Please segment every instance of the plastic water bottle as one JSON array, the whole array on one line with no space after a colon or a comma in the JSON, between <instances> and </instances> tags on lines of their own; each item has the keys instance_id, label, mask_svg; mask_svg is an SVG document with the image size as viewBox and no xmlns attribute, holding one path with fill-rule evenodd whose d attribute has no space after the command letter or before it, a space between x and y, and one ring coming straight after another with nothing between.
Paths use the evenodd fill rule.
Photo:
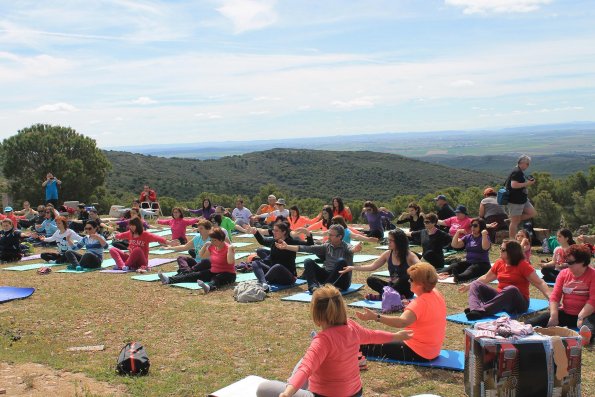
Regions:
<instances>
[{"instance_id":1,"label":"plastic water bottle","mask_svg":"<svg viewBox=\"0 0 595 397\"><path fill-rule=\"evenodd\" d=\"M583 346L587 346L590 342L590 341L592 334L589 328L585 325L584 325L580 328L579 333L582 338L582 344Z\"/></svg>"}]
</instances>

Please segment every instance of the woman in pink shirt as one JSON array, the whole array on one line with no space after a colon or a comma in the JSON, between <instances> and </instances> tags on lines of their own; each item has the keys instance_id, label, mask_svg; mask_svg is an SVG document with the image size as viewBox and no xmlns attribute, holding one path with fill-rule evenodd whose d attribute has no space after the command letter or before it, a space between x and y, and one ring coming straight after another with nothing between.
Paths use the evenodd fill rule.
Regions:
<instances>
[{"instance_id":1,"label":"woman in pink shirt","mask_svg":"<svg viewBox=\"0 0 595 397\"><path fill-rule=\"evenodd\" d=\"M172 219L162 219L158 220L158 224L165 225L170 225L172 232L172 240L179 240L180 244L183 245L187 243L186 228L197 222L197 219L193 218L189 219L184 219L182 209L178 207L174 207L172 210Z\"/></svg>"},{"instance_id":2,"label":"woman in pink shirt","mask_svg":"<svg viewBox=\"0 0 595 397\"><path fill-rule=\"evenodd\" d=\"M140 273L145 273L148 269L148 264L149 244L152 242L157 242L163 245L167 243L166 239L160 236L147 232L143 231L143 224L140 218L132 218L129 223L129 230L125 232L116 235L115 237L120 240L129 240L128 248L129 254L115 247L110 248L109 253L116 263L113 270L134 270Z\"/></svg>"},{"instance_id":3,"label":"woman in pink shirt","mask_svg":"<svg viewBox=\"0 0 595 397\"><path fill-rule=\"evenodd\" d=\"M444 226L449 226L449 233L452 237L460 229L464 229L466 234L471 234L471 225L472 219L467 214L467 208L463 205L458 205L454 211L456 216L448 218L444 220L439 220L437 225Z\"/></svg>"},{"instance_id":4,"label":"woman in pink shirt","mask_svg":"<svg viewBox=\"0 0 595 397\"><path fill-rule=\"evenodd\" d=\"M426 362L436 358L439 354L445 337L446 327L446 304L444 298L435 287L438 281L438 276L434 267L430 264L422 262L413 265L406 270L410 278L411 291L418 296L407 305L401 317L381 315L366 308L364 312L356 312L358 318L365 321L373 320L392 327L403 328L413 333L413 337L405 342L395 342L378 345L372 344L361 346L362 354L377 357L385 357L397 360L408 361Z\"/></svg>"},{"instance_id":5,"label":"woman in pink shirt","mask_svg":"<svg viewBox=\"0 0 595 397\"><path fill-rule=\"evenodd\" d=\"M321 330L313 339L305 355L299 362L287 383L276 381L266 381L260 384L257 391L257 397L288 397L292 396L303 397L323 396L344 397L355 397L362 396L362 386L358 361L359 345L369 343L385 343L409 339L412 335L411 331L404 330L394 333L383 331L366 329L355 322L347 319L346 306L342 296L337 288L328 284L314 291L310 308L313 321ZM307 390L301 389L308 382Z\"/></svg>"},{"instance_id":6,"label":"woman in pink shirt","mask_svg":"<svg viewBox=\"0 0 595 397\"><path fill-rule=\"evenodd\" d=\"M235 252L234 247L226 242L226 233L219 227L214 227L209 234L210 240L205 242L197 256L203 259L199 265L197 272L197 283L203 290L205 294L209 292L217 289L224 285L234 283L236 278L235 263Z\"/></svg>"},{"instance_id":7,"label":"woman in pink shirt","mask_svg":"<svg viewBox=\"0 0 595 397\"><path fill-rule=\"evenodd\" d=\"M584 324L591 330L591 343L595 335L595 269L589 266L591 259L591 249L586 245L575 245L570 246L565 252L566 268L560 271L555 283L550 299L550 310L524 322L536 326L546 327L555 326L564 326L570 328L581 328Z\"/></svg>"}]
</instances>

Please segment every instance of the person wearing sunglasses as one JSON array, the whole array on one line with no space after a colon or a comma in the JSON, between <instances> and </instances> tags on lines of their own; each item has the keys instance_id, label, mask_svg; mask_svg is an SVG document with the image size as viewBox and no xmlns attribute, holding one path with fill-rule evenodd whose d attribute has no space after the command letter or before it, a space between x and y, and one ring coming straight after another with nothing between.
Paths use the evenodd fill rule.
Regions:
<instances>
[{"instance_id":1,"label":"person wearing sunglasses","mask_svg":"<svg viewBox=\"0 0 595 397\"><path fill-rule=\"evenodd\" d=\"M471 224L471 233L467 234L464 229L458 229L452 239L451 246L456 249L464 248L466 252L466 256L465 260L451 264L448 268L443 269L439 274L439 279L443 279L453 276L456 283L472 280L481 276L488 272L491 268L489 256L489 251L491 244L485 222L482 218L473 218Z\"/></svg>"},{"instance_id":2,"label":"person wearing sunglasses","mask_svg":"<svg viewBox=\"0 0 595 397\"><path fill-rule=\"evenodd\" d=\"M501 252L500 257L486 274L470 284L464 284L459 288L460 292L469 292L468 300L469 306L465 311L468 320L477 320L494 314L503 311L513 314L525 313L530 305L529 284L535 286L548 300L550 296L550 291L546 283L538 277L532 266L525 258L521 245L517 241L511 240L503 242L500 248ZM498 280L497 289L492 288L489 284L494 280Z\"/></svg>"},{"instance_id":3,"label":"person wearing sunglasses","mask_svg":"<svg viewBox=\"0 0 595 397\"><path fill-rule=\"evenodd\" d=\"M58 228L49 238L42 235L38 237L43 243L55 242L59 252L47 252L41 253L41 259L48 262L53 261L56 263L66 263L67 261L65 253L74 246L74 241L79 241L81 238L76 232L68 228L68 222L66 218L62 216L55 217L55 224Z\"/></svg>"},{"instance_id":4,"label":"person wearing sunglasses","mask_svg":"<svg viewBox=\"0 0 595 397\"><path fill-rule=\"evenodd\" d=\"M427 262L433 265L436 269L440 269L444 267L444 256L443 247L451 243L451 238L447 233L437 228L438 219L437 215L433 213L425 214L424 223L425 229L420 231L406 232L407 236L413 239L419 239L423 250L422 253L422 258Z\"/></svg>"},{"instance_id":5,"label":"person wearing sunglasses","mask_svg":"<svg viewBox=\"0 0 595 397\"><path fill-rule=\"evenodd\" d=\"M549 312L544 312L524 322L536 326L546 327L555 326L564 326L570 328L581 328L584 324L590 329L592 337L588 343L592 343L595 335L595 269L590 266L591 256L591 249L586 244L573 244L566 250L565 257L567 267L560 272L557 278L550 297Z\"/></svg>"},{"instance_id":6,"label":"person wearing sunglasses","mask_svg":"<svg viewBox=\"0 0 595 397\"><path fill-rule=\"evenodd\" d=\"M99 226L95 221L89 220L84 226L85 235L82 240L76 243L71 250L66 251L64 255L69 262L68 269L73 270L78 270L98 268L101 266L103 259L103 250L108 248L108 245L105 239L98 231ZM82 255L74 251L85 247L86 252Z\"/></svg>"}]
</instances>

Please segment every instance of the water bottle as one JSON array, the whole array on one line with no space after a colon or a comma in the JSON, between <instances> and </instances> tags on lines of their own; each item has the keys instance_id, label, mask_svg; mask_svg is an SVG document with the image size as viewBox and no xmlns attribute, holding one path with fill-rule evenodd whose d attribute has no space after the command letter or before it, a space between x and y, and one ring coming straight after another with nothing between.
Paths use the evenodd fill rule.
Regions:
<instances>
[{"instance_id":1,"label":"water bottle","mask_svg":"<svg viewBox=\"0 0 595 397\"><path fill-rule=\"evenodd\" d=\"M582 338L582 345L585 346L589 345L592 334L590 329L585 325L584 325L580 328L579 333Z\"/></svg>"}]
</instances>

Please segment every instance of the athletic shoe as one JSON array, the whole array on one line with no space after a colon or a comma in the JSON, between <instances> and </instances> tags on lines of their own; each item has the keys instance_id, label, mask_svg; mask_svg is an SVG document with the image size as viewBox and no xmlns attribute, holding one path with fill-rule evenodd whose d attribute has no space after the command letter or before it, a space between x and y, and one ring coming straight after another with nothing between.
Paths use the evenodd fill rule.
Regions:
<instances>
[{"instance_id":1,"label":"athletic shoe","mask_svg":"<svg viewBox=\"0 0 595 397\"><path fill-rule=\"evenodd\" d=\"M128 266L124 266L120 269L126 272L130 269L129 268Z\"/></svg>"},{"instance_id":2,"label":"athletic shoe","mask_svg":"<svg viewBox=\"0 0 595 397\"><path fill-rule=\"evenodd\" d=\"M210 286L206 283L203 281L199 279L197 282L198 286L202 288L204 292L204 294L208 294L210 290Z\"/></svg>"},{"instance_id":3,"label":"athletic shoe","mask_svg":"<svg viewBox=\"0 0 595 397\"><path fill-rule=\"evenodd\" d=\"M83 268L80 266L76 266L75 270L78 271L83 271Z\"/></svg>"},{"instance_id":4,"label":"athletic shoe","mask_svg":"<svg viewBox=\"0 0 595 397\"><path fill-rule=\"evenodd\" d=\"M76 266L71 264L67 266L67 270L76 270Z\"/></svg>"},{"instance_id":5,"label":"athletic shoe","mask_svg":"<svg viewBox=\"0 0 595 397\"><path fill-rule=\"evenodd\" d=\"M262 283L262 286L265 292L268 293L270 292L270 286L266 283Z\"/></svg>"},{"instance_id":6,"label":"athletic shoe","mask_svg":"<svg viewBox=\"0 0 595 397\"><path fill-rule=\"evenodd\" d=\"M382 301L382 296L379 294L373 294L369 293L365 295L365 299L369 301Z\"/></svg>"},{"instance_id":7,"label":"athletic shoe","mask_svg":"<svg viewBox=\"0 0 595 397\"><path fill-rule=\"evenodd\" d=\"M169 284L169 277L165 275L164 275L162 271L159 271L158 274L158 276L162 284Z\"/></svg>"}]
</instances>

